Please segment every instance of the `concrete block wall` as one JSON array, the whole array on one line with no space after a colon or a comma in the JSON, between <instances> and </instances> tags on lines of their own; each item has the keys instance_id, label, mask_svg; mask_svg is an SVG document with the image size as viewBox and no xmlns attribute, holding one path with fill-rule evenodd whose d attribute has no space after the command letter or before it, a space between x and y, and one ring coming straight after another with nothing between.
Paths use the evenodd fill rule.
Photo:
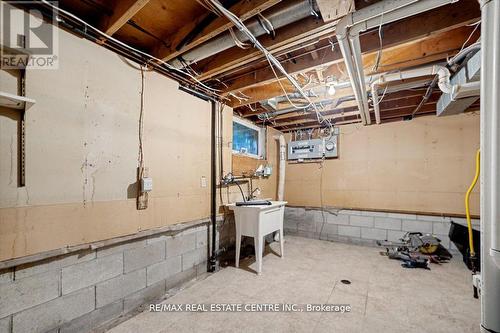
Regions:
<instances>
[{"instance_id":1,"label":"concrete block wall","mask_svg":"<svg viewBox=\"0 0 500 333\"><path fill-rule=\"evenodd\" d=\"M409 214L391 213L368 211L350 210L308 209L300 207L285 207L284 225L285 235L295 235L310 238L351 243L370 246L376 246L376 240L384 240L397 241L407 232L418 232L435 234L441 241L443 246L455 253L458 251L447 235L452 221L466 226L466 220L462 218ZM479 230L479 220L472 220L474 227Z\"/></svg>"},{"instance_id":2,"label":"concrete block wall","mask_svg":"<svg viewBox=\"0 0 500 333\"><path fill-rule=\"evenodd\" d=\"M205 224L200 224L173 236L163 233L110 246L91 251L78 252L16 267L0 270L0 333L37 332L87 332L128 313L150 302L161 298L171 289L179 286L206 273L208 253L209 227Z\"/></svg>"}]
</instances>

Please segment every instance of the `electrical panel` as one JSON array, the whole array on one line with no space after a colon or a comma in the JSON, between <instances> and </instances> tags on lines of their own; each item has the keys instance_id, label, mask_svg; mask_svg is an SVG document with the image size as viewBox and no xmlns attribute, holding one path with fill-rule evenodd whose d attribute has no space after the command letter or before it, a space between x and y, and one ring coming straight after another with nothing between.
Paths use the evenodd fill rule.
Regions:
<instances>
[{"instance_id":1,"label":"electrical panel","mask_svg":"<svg viewBox=\"0 0 500 333\"><path fill-rule=\"evenodd\" d=\"M334 158L338 157L338 135L333 135L328 138L313 139L296 141L292 141L288 143L288 160L300 160L313 159L330 158Z\"/></svg>"}]
</instances>

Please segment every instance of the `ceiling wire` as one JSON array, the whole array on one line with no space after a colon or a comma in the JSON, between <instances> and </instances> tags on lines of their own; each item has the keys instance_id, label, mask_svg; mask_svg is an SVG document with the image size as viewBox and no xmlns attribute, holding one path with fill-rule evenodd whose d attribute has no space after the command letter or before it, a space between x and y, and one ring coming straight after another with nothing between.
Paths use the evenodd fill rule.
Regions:
<instances>
[{"instance_id":1,"label":"ceiling wire","mask_svg":"<svg viewBox=\"0 0 500 333\"><path fill-rule=\"evenodd\" d=\"M248 29L240 19L230 11L225 8L216 0L207 0L221 12L237 27L244 33L245 33L254 46L264 54L272 68L274 74L276 74L273 67L276 67L291 83L313 108L315 112L320 125L326 123L330 130L330 134L333 133L333 126L329 120L322 115L316 105L314 104L303 90L300 84L286 71L278 60L268 51ZM282 86L277 75L275 75L281 87ZM286 94L287 100L288 98L288 94Z\"/></svg>"},{"instance_id":2,"label":"ceiling wire","mask_svg":"<svg viewBox=\"0 0 500 333\"><path fill-rule=\"evenodd\" d=\"M217 95L218 97L223 98L218 94L222 90L215 89L206 85L191 74L175 67L160 59L140 50L133 47L109 35L95 27L86 22L70 12L65 10L58 7L46 0L39 0L44 4L48 6L54 10L59 13L63 13L68 16L85 26L85 28L89 28L106 39L110 40L126 48L144 56L151 59L147 61L149 62L153 60L165 66L169 69L173 71L177 72L188 77L194 81L201 86Z\"/></svg>"}]
</instances>

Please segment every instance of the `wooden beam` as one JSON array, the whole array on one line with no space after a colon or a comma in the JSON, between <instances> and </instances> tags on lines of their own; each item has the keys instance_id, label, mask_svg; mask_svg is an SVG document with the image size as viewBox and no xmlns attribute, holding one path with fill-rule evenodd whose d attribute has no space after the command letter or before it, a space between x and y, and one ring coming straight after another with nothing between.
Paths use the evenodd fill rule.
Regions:
<instances>
[{"instance_id":1,"label":"wooden beam","mask_svg":"<svg viewBox=\"0 0 500 333\"><path fill-rule=\"evenodd\" d=\"M381 113L386 113L391 110L397 110L411 108L415 109L422 99L422 96L415 96L417 97L406 98L388 101L384 101L380 103ZM313 112L308 114L289 118L281 122L275 122L277 126L287 126L301 124L306 124L314 122L317 122L316 116ZM347 113L358 112L357 105L353 107L337 108L323 111L322 114L328 119L335 119L340 117L338 116ZM440 92L435 92L427 102L425 105L430 104L435 104L439 98L441 94Z\"/></svg>"},{"instance_id":2,"label":"wooden beam","mask_svg":"<svg viewBox=\"0 0 500 333\"><path fill-rule=\"evenodd\" d=\"M381 60L377 72L382 72L418 66L445 59L450 56L454 55L461 47L464 41L470 33L470 27L465 26L450 31L441 33L428 38L406 43L389 48L382 52ZM268 83L260 92L259 86L254 86L248 90L242 90L243 93L250 97L250 99L239 104L237 103L232 104L233 108L248 103L253 103L264 97L271 98L276 89L270 89L274 83ZM368 75L375 62L377 52L371 52L363 56L364 64ZM339 70L337 64L327 68L324 72L323 76L338 75ZM270 93L266 97L266 90ZM343 67L343 63L338 65ZM292 93L293 89L288 90ZM282 90L280 95L283 95Z\"/></svg>"},{"instance_id":3,"label":"wooden beam","mask_svg":"<svg viewBox=\"0 0 500 333\"><path fill-rule=\"evenodd\" d=\"M384 26L382 30L384 35L383 44L384 49L386 49L402 43L419 39L432 35L448 31L478 19L480 15L479 7L476 1L472 0L467 0L441 7L433 11L418 15ZM283 66L288 73L292 74L311 70L318 66L337 63L342 61L342 55L338 46L333 51L326 49L320 51L318 60L313 60L308 56L295 58L293 62L289 62L283 63ZM276 80L275 76L269 66L262 68L240 76L234 81L228 80L225 82L228 86L225 90L226 93L232 92L249 88L272 82ZM363 53L374 52L379 50L380 46L378 31L372 31L361 36L360 38Z\"/></svg>"},{"instance_id":4,"label":"wooden beam","mask_svg":"<svg viewBox=\"0 0 500 333\"><path fill-rule=\"evenodd\" d=\"M200 33L190 42L185 45L180 45L182 42L196 27L200 23L201 19L194 20L191 22L187 22L181 30L171 37L170 47L166 47L164 44L160 43L153 49L153 53L159 58L168 61L215 37L216 36L234 26L226 17L221 16L213 21L200 31ZM230 8L231 12L244 21L273 6L280 2L282 0L244 0L237 3Z\"/></svg>"},{"instance_id":5,"label":"wooden beam","mask_svg":"<svg viewBox=\"0 0 500 333\"><path fill-rule=\"evenodd\" d=\"M101 22L101 27L104 32L109 35L112 35L128 22L133 16L149 2L149 0L117 0L111 16L106 16Z\"/></svg>"},{"instance_id":6,"label":"wooden beam","mask_svg":"<svg viewBox=\"0 0 500 333\"><path fill-rule=\"evenodd\" d=\"M426 88L415 90L404 90L392 93L388 93L384 98L381 106L386 105L383 103L389 102L400 103L403 99L406 100L410 99L418 104L426 90ZM301 119L301 117L304 118L304 114L299 112L293 112L285 114L279 115L273 118L274 121L288 121ZM354 101L348 101L350 102L343 103L339 105L334 108L327 108L326 113L329 110L342 109L357 106ZM262 121L257 121L258 124Z\"/></svg>"},{"instance_id":7,"label":"wooden beam","mask_svg":"<svg viewBox=\"0 0 500 333\"><path fill-rule=\"evenodd\" d=\"M328 23L324 23L320 20L312 17L308 17L290 26L283 27L277 30L274 38L268 35L259 37L259 41L272 53L276 55L289 49L319 39L334 35L334 27L337 22ZM215 55L202 64L197 70L200 73L199 80L206 80L249 63L263 58L262 52L254 49L242 49L234 46L233 48Z\"/></svg>"}]
</instances>

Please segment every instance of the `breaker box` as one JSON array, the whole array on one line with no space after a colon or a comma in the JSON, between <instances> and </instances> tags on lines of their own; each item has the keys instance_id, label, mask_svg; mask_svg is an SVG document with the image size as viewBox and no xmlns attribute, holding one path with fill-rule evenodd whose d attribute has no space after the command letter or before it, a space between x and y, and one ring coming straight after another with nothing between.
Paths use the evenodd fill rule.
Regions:
<instances>
[{"instance_id":1,"label":"breaker box","mask_svg":"<svg viewBox=\"0 0 500 333\"><path fill-rule=\"evenodd\" d=\"M334 158L338 157L338 149L337 145L338 141L338 135L333 135L329 138L313 139L308 140L292 141L288 143L288 160L300 160L313 159L330 158Z\"/></svg>"}]
</instances>

